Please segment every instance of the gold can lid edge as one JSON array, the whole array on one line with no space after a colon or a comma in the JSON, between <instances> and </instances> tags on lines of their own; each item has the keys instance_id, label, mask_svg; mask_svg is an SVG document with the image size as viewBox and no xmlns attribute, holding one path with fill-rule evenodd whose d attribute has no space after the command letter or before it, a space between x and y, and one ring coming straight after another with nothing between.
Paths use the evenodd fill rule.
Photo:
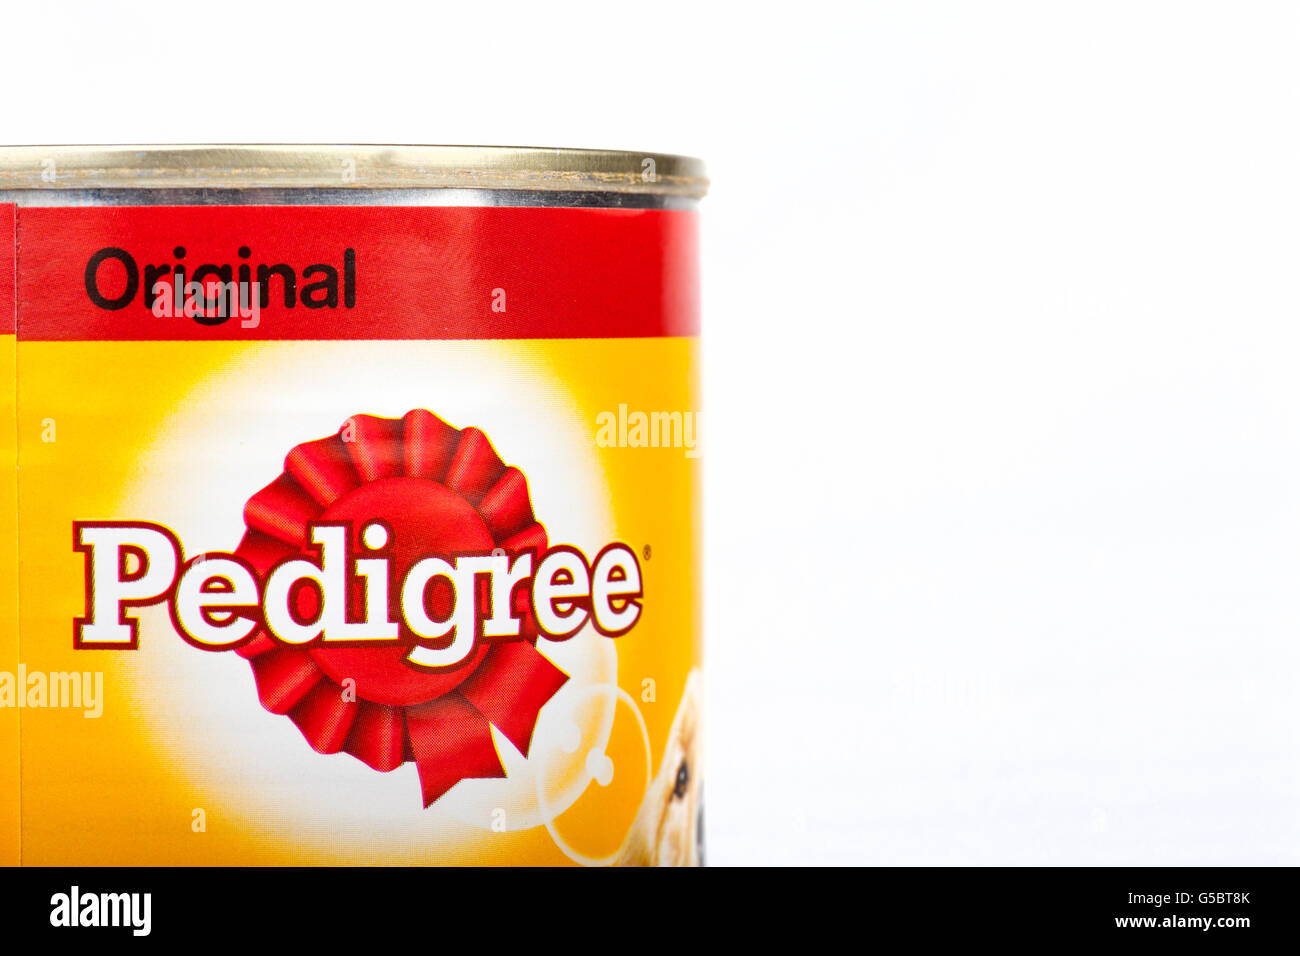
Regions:
<instances>
[{"instance_id":1,"label":"gold can lid edge","mask_svg":"<svg viewBox=\"0 0 1300 956\"><path fill-rule=\"evenodd\" d=\"M0 146L0 190L200 188L229 189L284 188L344 188L367 189L430 188L623 192L702 198L710 185L701 160L670 154L626 151L521 147L336 145L238 145L124 146Z\"/></svg>"}]
</instances>

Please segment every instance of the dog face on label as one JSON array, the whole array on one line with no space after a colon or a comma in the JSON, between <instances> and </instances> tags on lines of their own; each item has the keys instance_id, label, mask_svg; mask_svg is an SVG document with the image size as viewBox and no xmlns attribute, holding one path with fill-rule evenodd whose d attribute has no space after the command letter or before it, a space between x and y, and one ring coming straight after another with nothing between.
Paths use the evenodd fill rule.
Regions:
<instances>
[{"instance_id":1,"label":"dog face on label","mask_svg":"<svg viewBox=\"0 0 1300 956\"><path fill-rule=\"evenodd\" d=\"M702 864L702 775L700 738L701 684L700 672L696 670L689 675L671 730L663 759L617 861L620 866L692 866Z\"/></svg>"}]
</instances>

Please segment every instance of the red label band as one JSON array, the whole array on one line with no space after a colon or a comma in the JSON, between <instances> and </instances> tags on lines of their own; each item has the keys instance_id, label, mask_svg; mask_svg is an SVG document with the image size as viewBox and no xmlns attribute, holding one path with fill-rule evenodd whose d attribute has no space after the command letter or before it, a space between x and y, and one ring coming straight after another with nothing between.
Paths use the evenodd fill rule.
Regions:
<instances>
[{"instance_id":1,"label":"red label band","mask_svg":"<svg viewBox=\"0 0 1300 956\"><path fill-rule=\"evenodd\" d=\"M16 244L15 240L16 216L16 207L12 205L0 204L0 334L14 334L16 327Z\"/></svg>"},{"instance_id":2,"label":"red label band","mask_svg":"<svg viewBox=\"0 0 1300 956\"><path fill-rule=\"evenodd\" d=\"M271 206L22 208L14 227L13 207L0 206L0 242L17 250L17 334L22 340L278 340L691 337L699 330L696 215L691 211L472 207L277 207ZM5 269L13 270L13 256L0 256L0 323L15 321L13 303L6 307Z\"/></svg>"}]
</instances>

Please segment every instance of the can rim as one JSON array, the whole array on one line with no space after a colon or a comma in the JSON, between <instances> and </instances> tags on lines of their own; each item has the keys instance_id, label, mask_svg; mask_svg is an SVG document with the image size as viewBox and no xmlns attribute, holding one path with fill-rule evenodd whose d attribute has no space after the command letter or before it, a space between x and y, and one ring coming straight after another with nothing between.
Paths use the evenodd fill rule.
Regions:
<instances>
[{"instance_id":1,"label":"can rim","mask_svg":"<svg viewBox=\"0 0 1300 956\"><path fill-rule=\"evenodd\" d=\"M475 189L619 192L702 198L709 185L702 160L673 154L611 150L529 147L342 144L318 145L261 144L193 145L0 146L0 191L20 189L256 189L260 188Z\"/></svg>"}]
</instances>

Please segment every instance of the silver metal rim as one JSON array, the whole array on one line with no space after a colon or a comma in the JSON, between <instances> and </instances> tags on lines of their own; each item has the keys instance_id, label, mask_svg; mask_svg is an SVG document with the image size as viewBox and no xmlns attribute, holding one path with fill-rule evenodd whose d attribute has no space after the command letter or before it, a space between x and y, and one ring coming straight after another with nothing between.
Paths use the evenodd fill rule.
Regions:
<instances>
[{"instance_id":1,"label":"silver metal rim","mask_svg":"<svg viewBox=\"0 0 1300 956\"><path fill-rule=\"evenodd\" d=\"M455 189L656 195L698 199L707 191L708 183L702 161L677 155L604 150L460 146L356 145L0 146L0 191L231 189L329 189L348 190Z\"/></svg>"},{"instance_id":2,"label":"silver metal rim","mask_svg":"<svg viewBox=\"0 0 1300 956\"><path fill-rule=\"evenodd\" d=\"M29 208L125 206L473 206L656 209L695 209L698 200L687 197L657 194L584 191L468 189L376 189L266 188L262 189L89 189L67 190L0 190L0 202Z\"/></svg>"}]
</instances>

